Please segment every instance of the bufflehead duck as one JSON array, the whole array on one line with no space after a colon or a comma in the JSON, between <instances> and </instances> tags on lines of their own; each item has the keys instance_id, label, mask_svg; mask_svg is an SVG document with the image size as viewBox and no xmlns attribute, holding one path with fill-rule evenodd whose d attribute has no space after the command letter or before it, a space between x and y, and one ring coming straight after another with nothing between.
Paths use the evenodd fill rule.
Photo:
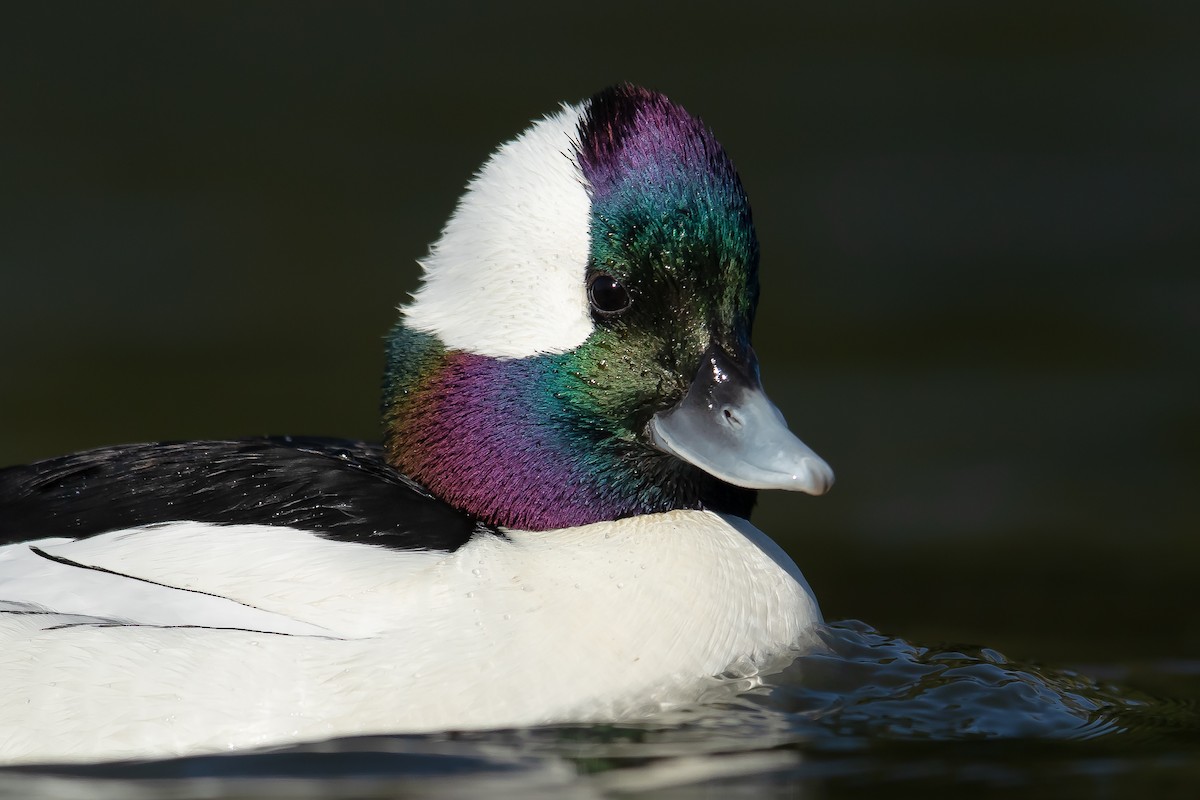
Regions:
<instances>
[{"instance_id":1,"label":"bufflehead duck","mask_svg":"<svg viewBox=\"0 0 1200 800\"><path fill-rule=\"evenodd\" d=\"M489 728L628 717L697 698L730 664L756 664L808 642L821 619L816 600L792 559L747 521L758 488L822 493L833 483L830 468L795 436L763 392L750 336L758 293L758 248L747 198L730 160L705 125L659 94L621 85L545 117L493 155L473 179L423 265L423 281L389 337L381 446L340 440L286 437L111 447L0 470L0 760L108 760L208 752L355 734Z\"/></svg>"}]
</instances>

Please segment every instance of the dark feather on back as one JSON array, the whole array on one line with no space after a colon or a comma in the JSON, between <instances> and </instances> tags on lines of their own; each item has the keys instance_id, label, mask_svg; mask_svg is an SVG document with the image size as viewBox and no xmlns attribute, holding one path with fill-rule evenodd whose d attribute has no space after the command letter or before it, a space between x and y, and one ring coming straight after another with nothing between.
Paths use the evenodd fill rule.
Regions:
<instances>
[{"instance_id":1,"label":"dark feather on back","mask_svg":"<svg viewBox=\"0 0 1200 800\"><path fill-rule=\"evenodd\" d=\"M0 470L0 545L55 536L81 538L116 530L183 520L219 524L263 524L298 528L327 538L402 549L457 550L477 532L488 530L471 516L443 502L385 462L381 446L362 442L312 437L267 437L239 440L139 444L102 448Z\"/></svg>"}]
</instances>

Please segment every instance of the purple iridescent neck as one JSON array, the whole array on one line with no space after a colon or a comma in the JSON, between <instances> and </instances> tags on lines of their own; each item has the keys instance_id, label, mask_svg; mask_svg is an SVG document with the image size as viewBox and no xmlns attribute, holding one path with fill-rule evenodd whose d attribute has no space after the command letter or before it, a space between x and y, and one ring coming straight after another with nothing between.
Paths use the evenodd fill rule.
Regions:
<instances>
[{"instance_id":1,"label":"purple iridescent neck","mask_svg":"<svg viewBox=\"0 0 1200 800\"><path fill-rule=\"evenodd\" d=\"M572 354L536 356L524 359L500 359L443 349L434 337L397 327L392 338L392 366L385 389L386 446L389 462L442 499L489 523L516 529L551 530L679 508L709 508L748 517L755 493L733 487L642 443L629 431L614 430L611 422L587 407L586 395L576 391L579 371L571 365Z\"/></svg>"}]
</instances>

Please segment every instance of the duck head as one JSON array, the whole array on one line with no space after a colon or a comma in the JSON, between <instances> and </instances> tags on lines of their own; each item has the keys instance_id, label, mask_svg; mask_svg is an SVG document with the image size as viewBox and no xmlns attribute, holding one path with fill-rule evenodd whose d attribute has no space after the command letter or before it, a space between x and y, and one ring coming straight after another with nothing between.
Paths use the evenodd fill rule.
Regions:
<instances>
[{"instance_id":1,"label":"duck head","mask_svg":"<svg viewBox=\"0 0 1200 800\"><path fill-rule=\"evenodd\" d=\"M750 337L758 295L758 245L744 188L727 154L702 123L661 95L628 85L611 88L574 107L566 105L499 149L477 173L424 262L423 281L390 336L383 406L388 461L445 500L491 524L530 530L553 529L681 508L706 509L748 517L758 488L780 488L822 494L834 482L831 469L787 429L784 418L764 394Z\"/></svg>"}]
</instances>

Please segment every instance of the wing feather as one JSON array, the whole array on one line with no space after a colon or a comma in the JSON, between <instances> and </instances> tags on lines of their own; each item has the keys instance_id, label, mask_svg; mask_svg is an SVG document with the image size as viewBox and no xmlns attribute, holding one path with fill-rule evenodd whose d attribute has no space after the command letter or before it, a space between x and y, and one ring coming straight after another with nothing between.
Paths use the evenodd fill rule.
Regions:
<instances>
[{"instance_id":1,"label":"wing feather","mask_svg":"<svg viewBox=\"0 0 1200 800\"><path fill-rule=\"evenodd\" d=\"M432 496L428 491L387 464L378 445L334 439L287 437L266 437L253 439L124 445L78 453L0 470L0 545L51 537L83 538L113 531L182 520L232 525L274 525L312 532L333 540L367 543L400 550L456 550L482 528L476 519Z\"/></svg>"},{"instance_id":2,"label":"wing feather","mask_svg":"<svg viewBox=\"0 0 1200 800\"><path fill-rule=\"evenodd\" d=\"M388 606L408 598L422 603L420 573L479 534L492 533L470 516L444 503L385 463L379 446L339 440L283 437L240 440L132 445L89 451L0 471L0 601L7 602L0 615L46 614L46 626L75 623L239 628L284 634L351 637L372 636L385 622L370 600L386 596Z\"/></svg>"}]
</instances>

